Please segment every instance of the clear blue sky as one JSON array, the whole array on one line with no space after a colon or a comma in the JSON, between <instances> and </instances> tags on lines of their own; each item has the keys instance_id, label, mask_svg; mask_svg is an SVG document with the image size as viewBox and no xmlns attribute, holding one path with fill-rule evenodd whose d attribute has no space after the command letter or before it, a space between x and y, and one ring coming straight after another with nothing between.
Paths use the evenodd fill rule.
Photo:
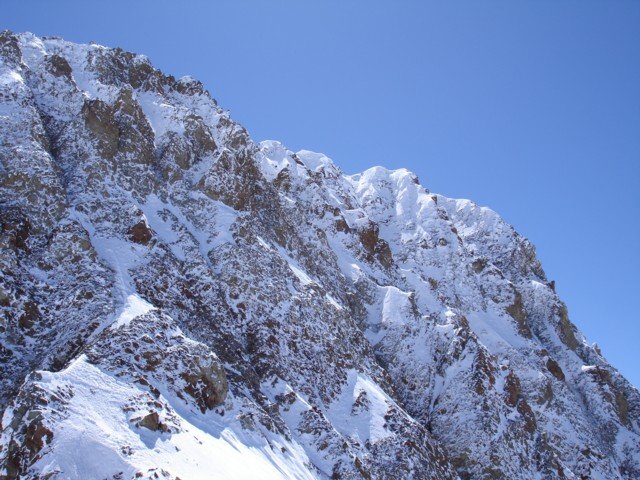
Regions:
<instances>
[{"instance_id":1,"label":"clear blue sky","mask_svg":"<svg viewBox=\"0 0 640 480\"><path fill-rule=\"evenodd\" d=\"M200 79L224 107L248 128L255 140L280 139L293 150L304 148L324 152L349 174L377 164L391 168L406 167L415 172L429 189L449 196L469 198L495 209L535 244L546 271L568 305L571 318L636 385L640 385L640 239L640 2L636 1L403 1L398 2L352 1L124 1L92 2L4 0L0 10L0 28L61 36L77 42L95 41L148 55L157 67L177 76L188 74Z\"/></svg>"}]
</instances>

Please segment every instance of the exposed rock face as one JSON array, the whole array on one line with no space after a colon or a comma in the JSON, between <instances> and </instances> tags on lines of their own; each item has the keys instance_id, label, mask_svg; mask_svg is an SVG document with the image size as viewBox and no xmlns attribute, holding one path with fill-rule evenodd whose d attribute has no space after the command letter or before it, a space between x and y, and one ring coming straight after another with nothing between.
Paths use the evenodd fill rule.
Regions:
<instances>
[{"instance_id":1,"label":"exposed rock face","mask_svg":"<svg viewBox=\"0 0 640 480\"><path fill-rule=\"evenodd\" d=\"M154 69L146 58L120 50L3 32L0 37L0 408L4 411L0 441L0 478L193 478L195 465L208 475L239 478L308 478L377 479L640 478L640 394L579 333L537 260L533 246L490 209L429 193L409 171L377 168L346 176L326 156L308 151L293 153L277 142L254 143L244 128L232 121L196 80L172 78Z\"/></svg>"}]
</instances>

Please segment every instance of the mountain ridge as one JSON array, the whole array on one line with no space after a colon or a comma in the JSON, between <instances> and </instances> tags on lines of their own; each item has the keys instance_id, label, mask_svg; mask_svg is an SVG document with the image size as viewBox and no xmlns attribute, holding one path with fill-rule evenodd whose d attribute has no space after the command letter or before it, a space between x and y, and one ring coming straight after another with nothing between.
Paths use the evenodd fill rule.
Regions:
<instances>
[{"instance_id":1,"label":"mountain ridge","mask_svg":"<svg viewBox=\"0 0 640 480\"><path fill-rule=\"evenodd\" d=\"M259 470L263 478L636 478L640 473L640 393L577 331L535 255L534 247L490 209L428 192L411 172L376 167L347 176L324 155L303 150L293 153L276 141L255 143L196 80L163 75L144 57L115 49L4 31L0 36L0 210L2 214L0 300L3 315L0 340L2 431L0 439L0 478L250 478Z\"/></svg>"}]
</instances>

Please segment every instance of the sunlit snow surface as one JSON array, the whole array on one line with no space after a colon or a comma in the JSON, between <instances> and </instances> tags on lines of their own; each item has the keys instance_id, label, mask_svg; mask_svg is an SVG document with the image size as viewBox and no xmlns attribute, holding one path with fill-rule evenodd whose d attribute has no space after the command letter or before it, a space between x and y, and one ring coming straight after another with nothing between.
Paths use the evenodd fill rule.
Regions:
<instances>
[{"instance_id":1,"label":"sunlit snow surface","mask_svg":"<svg viewBox=\"0 0 640 480\"><path fill-rule=\"evenodd\" d=\"M238 425L226 425L224 419L212 413L206 418L191 418L185 408L179 418L180 432L168 434L131 426L130 418L137 412L124 412L122 406L140 394L139 390L127 382L120 381L87 362L83 356L59 373L43 373L41 386L55 391L69 385L73 386L74 394L68 406L70 417L58 424L52 448L52 455L45 456L36 467L45 475L52 472L64 472L64 478L81 480L107 478L115 472L121 472L131 478L138 470L163 469L183 479L255 479L257 475L265 479L298 478L313 478L304 465L305 459L304 453L291 449L291 445L284 443L280 446L289 448L287 455L246 434ZM134 452L129 456L123 455L123 451Z\"/></svg>"}]
</instances>

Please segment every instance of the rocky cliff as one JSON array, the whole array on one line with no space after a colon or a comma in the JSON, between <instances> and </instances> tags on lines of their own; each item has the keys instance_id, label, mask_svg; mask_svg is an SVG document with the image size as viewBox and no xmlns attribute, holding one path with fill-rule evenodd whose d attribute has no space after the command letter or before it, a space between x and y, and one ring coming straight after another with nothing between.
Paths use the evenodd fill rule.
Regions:
<instances>
[{"instance_id":1,"label":"rocky cliff","mask_svg":"<svg viewBox=\"0 0 640 480\"><path fill-rule=\"evenodd\" d=\"M0 441L0 478L95 479L293 478L388 479L640 479L640 394L577 330L535 256L534 247L490 209L428 192L411 172L377 167L347 176L324 155L308 151L292 152L274 140L256 144L195 79L175 79L155 69L145 57L105 47L5 32L0 37L0 409L3 414Z\"/></svg>"}]
</instances>

